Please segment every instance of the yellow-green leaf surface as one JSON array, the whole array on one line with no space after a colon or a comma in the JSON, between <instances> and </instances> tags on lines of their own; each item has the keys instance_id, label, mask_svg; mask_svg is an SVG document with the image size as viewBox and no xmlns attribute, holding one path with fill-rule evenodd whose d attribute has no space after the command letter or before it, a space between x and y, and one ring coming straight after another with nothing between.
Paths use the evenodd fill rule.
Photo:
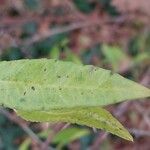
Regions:
<instances>
[{"instance_id":1,"label":"yellow-green leaf surface","mask_svg":"<svg viewBox=\"0 0 150 150\"><path fill-rule=\"evenodd\" d=\"M86 66L82 65L78 65L70 62L66 62L50 59L39 59L35 60L28 60L8 61L4 61L0 62L0 104L10 108L26 111L49 111L52 109L64 108L79 107L98 106L102 106L119 102L126 100L139 98L146 97L150 96L150 90L134 82L124 78L118 74L113 74L111 71L88 65Z\"/></svg>"},{"instance_id":2,"label":"yellow-green leaf surface","mask_svg":"<svg viewBox=\"0 0 150 150\"><path fill-rule=\"evenodd\" d=\"M29 112L25 111L17 111L18 115L29 121L46 122L66 122L75 123L88 126L93 127L100 129L102 129L120 137L124 138L124 139L132 141L133 140L132 137L126 129L112 116L109 112L102 108L98 107L87 107L85 108L76 108L64 109L60 109L52 110L48 112L40 111L33 111Z\"/></svg>"}]
</instances>

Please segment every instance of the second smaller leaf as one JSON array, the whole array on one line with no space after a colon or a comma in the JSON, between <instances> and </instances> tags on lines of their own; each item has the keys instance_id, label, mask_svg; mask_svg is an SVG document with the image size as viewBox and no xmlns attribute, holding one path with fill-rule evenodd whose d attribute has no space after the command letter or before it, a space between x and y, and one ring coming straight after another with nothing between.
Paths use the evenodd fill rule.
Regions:
<instances>
[{"instance_id":1,"label":"second smaller leaf","mask_svg":"<svg viewBox=\"0 0 150 150\"><path fill-rule=\"evenodd\" d=\"M58 109L54 109L48 112L42 111L29 111L31 112L25 111L17 111L18 115L19 115L23 118L29 121L38 122L63 122L76 123L82 125L86 125L90 127L94 127L100 129L102 129L127 140L133 141L132 137L129 133L109 112L102 108L98 107L87 107L83 108L78 108Z\"/></svg>"}]
</instances>

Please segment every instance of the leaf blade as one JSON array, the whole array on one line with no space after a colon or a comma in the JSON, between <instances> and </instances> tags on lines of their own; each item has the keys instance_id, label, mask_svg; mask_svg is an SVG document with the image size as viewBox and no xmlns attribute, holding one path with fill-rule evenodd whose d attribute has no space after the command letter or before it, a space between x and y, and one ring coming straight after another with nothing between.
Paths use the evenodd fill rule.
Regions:
<instances>
[{"instance_id":1,"label":"leaf blade","mask_svg":"<svg viewBox=\"0 0 150 150\"><path fill-rule=\"evenodd\" d=\"M65 62L53 60L43 59L39 59L37 60L30 60L8 61L0 62L0 104L11 108L18 109L26 111L35 110L40 110L48 111L52 109L61 108L80 107L99 106L103 106L114 103L120 102L124 100L134 99L139 98L146 97L150 96L150 90L134 82L124 78L118 74L112 74L111 71L96 67L92 66L86 66L74 64L70 62Z\"/></svg>"},{"instance_id":2,"label":"leaf blade","mask_svg":"<svg viewBox=\"0 0 150 150\"><path fill-rule=\"evenodd\" d=\"M96 127L94 128L102 129L111 133L118 136L130 141L134 141L132 137L126 129L112 116L109 112L102 108L98 107L87 107L89 108L84 108L58 109L52 110L48 112L41 111L43 112L37 111L27 112L21 111L17 111L17 114L23 118L29 121L44 122L65 122L74 123L91 127Z\"/></svg>"}]
</instances>

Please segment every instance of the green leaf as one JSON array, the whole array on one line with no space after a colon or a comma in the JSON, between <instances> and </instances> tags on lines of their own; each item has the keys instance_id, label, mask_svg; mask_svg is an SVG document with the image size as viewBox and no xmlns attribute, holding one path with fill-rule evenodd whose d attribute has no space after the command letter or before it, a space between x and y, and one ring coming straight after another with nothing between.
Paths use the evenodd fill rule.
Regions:
<instances>
[{"instance_id":1,"label":"green leaf","mask_svg":"<svg viewBox=\"0 0 150 150\"><path fill-rule=\"evenodd\" d=\"M126 54L122 51L120 47L114 46L109 46L104 44L103 46L102 44L102 49L103 53L105 56L106 57L106 61L111 65L113 70L116 71L118 71L120 67L120 65L124 60L128 60L128 58Z\"/></svg>"},{"instance_id":2,"label":"green leaf","mask_svg":"<svg viewBox=\"0 0 150 150\"><path fill-rule=\"evenodd\" d=\"M50 53L50 57L54 59L59 59L60 53L59 47L58 46L54 46L51 51Z\"/></svg>"},{"instance_id":3,"label":"green leaf","mask_svg":"<svg viewBox=\"0 0 150 150\"><path fill-rule=\"evenodd\" d=\"M90 2L86 0L81 0L83 1L79 0L73 0L74 3L77 8L84 13L89 13L93 11L94 10L94 6L93 5L92 6Z\"/></svg>"},{"instance_id":4,"label":"green leaf","mask_svg":"<svg viewBox=\"0 0 150 150\"><path fill-rule=\"evenodd\" d=\"M90 134L90 131L87 129L83 129L75 127L69 127L71 128L67 128L60 131L53 137L52 142L53 143L59 144L58 145L56 149L58 149L67 144L82 137L86 136ZM19 150L28 150L30 145L32 142L31 143L31 138L27 137L21 144L19 147ZM38 138L47 139L49 135L49 134L53 134L53 130L49 129L47 130L45 130L37 134L40 137Z\"/></svg>"},{"instance_id":5,"label":"green leaf","mask_svg":"<svg viewBox=\"0 0 150 150\"><path fill-rule=\"evenodd\" d=\"M52 110L48 112L40 111L28 111L30 112L24 111L17 111L18 115L29 121L46 122L65 122L76 123L82 125L86 125L90 127L94 127L100 129L102 129L127 140L133 141L132 137L126 129L112 116L109 112L102 108L98 107L88 107L84 108L78 108L62 109L58 109Z\"/></svg>"},{"instance_id":6,"label":"green leaf","mask_svg":"<svg viewBox=\"0 0 150 150\"><path fill-rule=\"evenodd\" d=\"M6 61L0 62L0 105L3 105L7 107L16 109L24 111L49 111L53 109L64 108L102 106L119 102L126 100L139 98L146 97L150 96L150 90L134 82L124 78L118 74L113 74L111 71L96 67L88 65L87 66L79 65L70 62L66 62L50 59L52 60L44 59L39 59L35 60L26 60L10 61Z\"/></svg>"},{"instance_id":7,"label":"green leaf","mask_svg":"<svg viewBox=\"0 0 150 150\"><path fill-rule=\"evenodd\" d=\"M142 53L136 55L133 59L133 65L137 65L142 64L144 63L144 65L146 61L149 62L150 57L150 53L146 52L142 52Z\"/></svg>"},{"instance_id":8,"label":"green leaf","mask_svg":"<svg viewBox=\"0 0 150 150\"><path fill-rule=\"evenodd\" d=\"M71 51L70 49L66 48L65 47L65 51L67 58L66 56L65 61L70 61L77 64L82 64L82 62L79 57L80 56L78 56Z\"/></svg>"},{"instance_id":9,"label":"green leaf","mask_svg":"<svg viewBox=\"0 0 150 150\"><path fill-rule=\"evenodd\" d=\"M52 142L56 143L60 143L58 144L61 145L61 146L71 142L84 136L90 135L88 134L90 133L88 129L83 129L72 127L73 128L68 128L63 130L56 134L52 141Z\"/></svg>"},{"instance_id":10,"label":"green leaf","mask_svg":"<svg viewBox=\"0 0 150 150\"><path fill-rule=\"evenodd\" d=\"M20 145L18 149L21 150L29 150L29 147L32 142L32 139L31 138L27 136L27 137ZM47 130L43 130L39 133L36 135L40 138L42 138L47 139L49 134L51 134L53 132L49 127Z\"/></svg>"},{"instance_id":11,"label":"green leaf","mask_svg":"<svg viewBox=\"0 0 150 150\"><path fill-rule=\"evenodd\" d=\"M31 144L31 139L27 139L19 146L19 150L28 150L29 148L30 142Z\"/></svg>"},{"instance_id":12,"label":"green leaf","mask_svg":"<svg viewBox=\"0 0 150 150\"><path fill-rule=\"evenodd\" d=\"M121 137L128 140L132 140L132 138L126 129L108 112L102 108L94 107L92 106L102 106L115 103L120 102L127 99L132 99L146 97L150 96L150 90L134 82L124 78L118 74L113 74L111 71L88 65L88 66L79 65L69 62L64 62L56 60L40 59L38 60L28 60L10 61L6 61L0 62L0 104L5 106L11 108L18 110L18 114L24 118L31 121L40 121L44 122L48 121L55 122L60 122L58 121L66 122L75 123L105 130Z\"/></svg>"}]
</instances>

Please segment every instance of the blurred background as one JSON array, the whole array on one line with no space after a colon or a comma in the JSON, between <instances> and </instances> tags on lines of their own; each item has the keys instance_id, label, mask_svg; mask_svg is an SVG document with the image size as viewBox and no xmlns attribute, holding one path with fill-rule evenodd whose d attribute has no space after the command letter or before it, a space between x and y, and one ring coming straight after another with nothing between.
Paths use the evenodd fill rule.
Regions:
<instances>
[{"instance_id":1,"label":"blurred background","mask_svg":"<svg viewBox=\"0 0 150 150\"><path fill-rule=\"evenodd\" d=\"M150 87L150 1L146 0L62 0L0 0L0 60L12 60L32 58L55 58L81 64L91 64L117 72L127 78L135 81L147 87ZM121 103L107 107L110 112L121 121L121 122L131 133L134 137L134 143L126 141L115 136L109 134L100 130L93 129L83 126L73 125L62 123L53 124L51 123L31 123L21 119L12 110L0 108L0 150L51 150L55 149L74 150L150 150L150 102L144 99L141 100Z\"/></svg>"}]
</instances>

